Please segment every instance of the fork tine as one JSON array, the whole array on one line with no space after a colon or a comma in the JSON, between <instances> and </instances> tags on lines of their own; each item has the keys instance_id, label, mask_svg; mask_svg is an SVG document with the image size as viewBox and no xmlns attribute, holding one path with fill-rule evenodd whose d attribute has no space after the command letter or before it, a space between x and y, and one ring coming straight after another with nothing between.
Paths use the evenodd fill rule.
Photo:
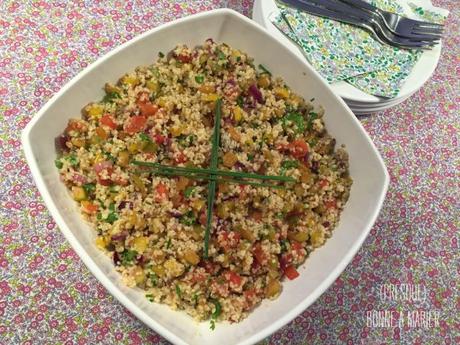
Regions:
<instances>
[{"instance_id":1,"label":"fork tine","mask_svg":"<svg viewBox=\"0 0 460 345\"><path fill-rule=\"evenodd\" d=\"M430 23L426 22L418 22L416 20L413 26L419 28L428 28L441 30L445 27L444 26L443 24Z\"/></svg>"},{"instance_id":2,"label":"fork tine","mask_svg":"<svg viewBox=\"0 0 460 345\"><path fill-rule=\"evenodd\" d=\"M412 30L413 33L422 34L433 35L442 36L443 32L443 30L435 30L431 29L414 27Z\"/></svg>"}]
</instances>

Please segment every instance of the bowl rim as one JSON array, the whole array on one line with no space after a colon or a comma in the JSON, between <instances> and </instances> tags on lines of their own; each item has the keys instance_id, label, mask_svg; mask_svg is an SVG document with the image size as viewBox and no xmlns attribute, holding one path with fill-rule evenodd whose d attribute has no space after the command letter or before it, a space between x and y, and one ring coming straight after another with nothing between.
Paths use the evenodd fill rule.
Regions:
<instances>
[{"instance_id":1,"label":"bowl rim","mask_svg":"<svg viewBox=\"0 0 460 345\"><path fill-rule=\"evenodd\" d=\"M55 94L46 103L33 117L22 132L21 140L26 159L37 187L49 211L62 233L88 269L109 292L113 296L125 307L147 326L174 344L188 345L186 341L151 318L133 302L114 284L89 255L80 255L86 251L70 230L66 222L60 215L41 174L32 147L30 136L35 126L56 100L75 84L79 82L81 78L114 55L146 37L159 31L167 29L177 24L213 16L231 16L248 24L254 29L270 36L286 48L286 52L298 60L312 73L320 77L316 71L288 48L285 43L272 36L269 31L254 21L231 9L221 8L195 14L160 25L141 34L126 42L100 57L76 75ZM380 211L389 185L389 175L382 158L363 126L340 97L333 93L331 87L321 79L320 79L331 92L332 96L341 104L345 111L349 112L350 121L354 122L363 137L369 145L378 161L379 169L383 175L380 194L376 201L376 206L373 211L367 226L341 260L339 265L320 283L313 293L282 317L276 320L268 326L240 341L240 345L252 344L263 339L276 331L292 320L315 301L337 278L351 261L361 246L375 222Z\"/></svg>"}]
</instances>

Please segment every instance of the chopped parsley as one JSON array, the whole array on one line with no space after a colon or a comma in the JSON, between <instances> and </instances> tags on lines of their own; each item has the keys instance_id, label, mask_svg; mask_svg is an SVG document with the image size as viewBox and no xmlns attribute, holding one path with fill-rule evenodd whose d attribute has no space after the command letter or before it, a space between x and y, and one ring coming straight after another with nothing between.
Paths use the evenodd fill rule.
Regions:
<instances>
[{"instance_id":1,"label":"chopped parsley","mask_svg":"<svg viewBox=\"0 0 460 345\"><path fill-rule=\"evenodd\" d=\"M154 296L151 294L146 294L145 296L150 302L154 302Z\"/></svg>"},{"instance_id":2,"label":"chopped parsley","mask_svg":"<svg viewBox=\"0 0 460 345\"><path fill-rule=\"evenodd\" d=\"M221 305L219 301L215 299L211 299L209 300L213 303L215 308L213 314L212 312L211 317L210 324L211 322L210 329L213 330L215 329L215 322L220 315L221 313Z\"/></svg>"},{"instance_id":3,"label":"chopped parsley","mask_svg":"<svg viewBox=\"0 0 460 345\"><path fill-rule=\"evenodd\" d=\"M299 162L296 160L286 160L281 163L281 169L280 171L281 175L285 175L286 171L293 168L297 168L299 166Z\"/></svg>"},{"instance_id":4,"label":"chopped parsley","mask_svg":"<svg viewBox=\"0 0 460 345\"><path fill-rule=\"evenodd\" d=\"M182 297L182 292L180 288L179 284L177 284L175 285L175 289L177 296L181 299Z\"/></svg>"},{"instance_id":5,"label":"chopped parsley","mask_svg":"<svg viewBox=\"0 0 460 345\"><path fill-rule=\"evenodd\" d=\"M109 92L104 96L102 101L105 103L112 103L115 99L119 99L121 98L119 94L116 92Z\"/></svg>"},{"instance_id":6,"label":"chopped parsley","mask_svg":"<svg viewBox=\"0 0 460 345\"><path fill-rule=\"evenodd\" d=\"M191 226L192 225L196 222L196 216L193 211L190 211L185 214L181 216L180 220L180 224L181 223L185 225Z\"/></svg>"},{"instance_id":7,"label":"chopped parsley","mask_svg":"<svg viewBox=\"0 0 460 345\"><path fill-rule=\"evenodd\" d=\"M254 159L254 154L247 154L247 157L248 161L252 162Z\"/></svg>"},{"instance_id":8,"label":"chopped parsley","mask_svg":"<svg viewBox=\"0 0 460 345\"><path fill-rule=\"evenodd\" d=\"M117 219L118 221L118 215L115 210L115 204L113 203L112 202L109 206L109 208L110 212L105 220L107 222L111 224L113 224Z\"/></svg>"},{"instance_id":9,"label":"chopped parsley","mask_svg":"<svg viewBox=\"0 0 460 345\"><path fill-rule=\"evenodd\" d=\"M123 266L125 266L130 265L135 258L136 258L138 254L137 251L133 250L126 249L121 253L120 254L120 258Z\"/></svg>"},{"instance_id":10,"label":"chopped parsley","mask_svg":"<svg viewBox=\"0 0 460 345\"><path fill-rule=\"evenodd\" d=\"M151 272L149 277L153 287L156 287L158 283L158 279L157 275L153 272Z\"/></svg>"},{"instance_id":11,"label":"chopped parsley","mask_svg":"<svg viewBox=\"0 0 460 345\"><path fill-rule=\"evenodd\" d=\"M307 123L307 129L311 129L312 128L312 124L314 120L318 118L318 114L315 112L310 112L309 114L310 116Z\"/></svg>"},{"instance_id":12,"label":"chopped parsley","mask_svg":"<svg viewBox=\"0 0 460 345\"><path fill-rule=\"evenodd\" d=\"M163 52L160 51L158 54L159 57L162 58L165 56Z\"/></svg>"},{"instance_id":13,"label":"chopped parsley","mask_svg":"<svg viewBox=\"0 0 460 345\"><path fill-rule=\"evenodd\" d=\"M226 59L226 55L220 50L217 50L217 55L219 59L219 60L223 60Z\"/></svg>"},{"instance_id":14,"label":"chopped parsley","mask_svg":"<svg viewBox=\"0 0 460 345\"><path fill-rule=\"evenodd\" d=\"M242 96L243 95L239 95L237 98L236 103L237 101L238 106L242 108L244 104L244 100Z\"/></svg>"},{"instance_id":15,"label":"chopped parsley","mask_svg":"<svg viewBox=\"0 0 460 345\"><path fill-rule=\"evenodd\" d=\"M288 112L281 120L284 128L285 127L289 124L287 123L292 123L295 127L295 132L298 133L303 133L305 130L305 120L303 116L299 112L291 111L293 112Z\"/></svg>"},{"instance_id":16,"label":"chopped parsley","mask_svg":"<svg viewBox=\"0 0 460 345\"><path fill-rule=\"evenodd\" d=\"M166 249L169 249L171 246L171 242L172 244L171 238L168 238Z\"/></svg>"},{"instance_id":17,"label":"chopped parsley","mask_svg":"<svg viewBox=\"0 0 460 345\"><path fill-rule=\"evenodd\" d=\"M188 147L192 145L195 141L196 140L196 136L192 134L190 135L181 135L177 137L177 138L179 145L183 146L184 147Z\"/></svg>"},{"instance_id":18,"label":"chopped parsley","mask_svg":"<svg viewBox=\"0 0 460 345\"><path fill-rule=\"evenodd\" d=\"M191 186L190 186L186 188L184 192L184 196L187 198L190 198L193 194L196 188L197 187Z\"/></svg>"},{"instance_id":19,"label":"chopped parsley","mask_svg":"<svg viewBox=\"0 0 460 345\"><path fill-rule=\"evenodd\" d=\"M279 241L281 242L280 243L281 251L282 253L287 252L288 248L287 245L288 241L284 239L283 239Z\"/></svg>"},{"instance_id":20,"label":"chopped parsley","mask_svg":"<svg viewBox=\"0 0 460 345\"><path fill-rule=\"evenodd\" d=\"M148 134L144 133L140 133L139 136L141 140L148 142L152 142L152 140Z\"/></svg>"},{"instance_id":21,"label":"chopped parsley","mask_svg":"<svg viewBox=\"0 0 460 345\"><path fill-rule=\"evenodd\" d=\"M258 65L258 66L260 70L261 70L263 71L259 74L267 74L271 76L272 75L270 71L264 66L261 64Z\"/></svg>"}]
</instances>

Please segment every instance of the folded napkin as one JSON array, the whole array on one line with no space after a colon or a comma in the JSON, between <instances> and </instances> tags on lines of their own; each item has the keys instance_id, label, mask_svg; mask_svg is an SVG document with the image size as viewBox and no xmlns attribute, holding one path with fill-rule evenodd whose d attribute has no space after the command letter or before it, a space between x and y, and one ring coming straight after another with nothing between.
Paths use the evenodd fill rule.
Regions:
<instances>
[{"instance_id":1,"label":"folded napkin","mask_svg":"<svg viewBox=\"0 0 460 345\"><path fill-rule=\"evenodd\" d=\"M312 66L329 82L345 81L367 93L381 97L392 98L397 96L404 82L422 53L420 51L400 49L389 45L379 43L365 30L343 23L309 14L305 12L287 6L277 0L280 13L270 18L274 25L301 48ZM428 0L411 0L365 0L382 9L421 20L442 23L448 15L448 11L431 5Z\"/></svg>"}]
</instances>

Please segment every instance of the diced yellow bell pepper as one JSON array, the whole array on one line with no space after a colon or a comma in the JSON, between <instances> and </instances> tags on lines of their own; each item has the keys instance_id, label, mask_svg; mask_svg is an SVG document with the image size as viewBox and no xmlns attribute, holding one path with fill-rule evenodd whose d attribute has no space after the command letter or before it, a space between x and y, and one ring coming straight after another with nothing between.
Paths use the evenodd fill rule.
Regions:
<instances>
[{"instance_id":1,"label":"diced yellow bell pepper","mask_svg":"<svg viewBox=\"0 0 460 345\"><path fill-rule=\"evenodd\" d=\"M132 85L130 86L137 85L139 83L139 79L135 76L129 75L125 75L127 76L123 77L122 82L123 84Z\"/></svg>"},{"instance_id":2,"label":"diced yellow bell pepper","mask_svg":"<svg viewBox=\"0 0 460 345\"><path fill-rule=\"evenodd\" d=\"M132 273L134 277L135 281L137 285L141 284L145 281L146 275L144 271L141 267L138 266L133 269Z\"/></svg>"},{"instance_id":3,"label":"diced yellow bell pepper","mask_svg":"<svg viewBox=\"0 0 460 345\"><path fill-rule=\"evenodd\" d=\"M134 250L141 254L147 249L147 246L149 241L148 237L142 236L140 237L136 237L133 241L132 246Z\"/></svg>"},{"instance_id":4,"label":"diced yellow bell pepper","mask_svg":"<svg viewBox=\"0 0 460 345\"><path fill-rule=\"evenodd\" d=\"M96 103L94 103L86 107L87 114L90 115L88 116L94 119L99 118L101 117L104 111L104 106L100 104Z\"/></svg>"},{"instance_id":5,"label":"diced yellow bell pepper","mask_svg":"<svg viewBox=\"0 0 460 345\"><path fill-rule=\"evenodd\" d=\"M146 82L146 86L151 92L155 93L158 92L159 86L159 85L157 81L149 80Z\"/></svg>"},{"instance_id":6,"label":"diced yellow bell pepper","mask_svg":"<svg viewBox=\"0 0 460 345\"><path fill-rule=\"evenodd\" d=\"M79 201L85 200L87 198L85 190L81 187L77 186L73 186L72 189L72 193L74 200Z\"/></svg>"},{"instance_id":7,"label":"diced yellow bell pepper","mask_svg":"<svg viewBox=\"0 0 460 345\"><path fill-rule=\"evenodd\" d=\"M283 87L278 87L274 89L274 91L276 96L281 98L286 99L289 97L289 90Z\"/></svg>"},{"instance_id":8,"label":"diced yellow bell pepper","mask_svg":"<svg viewBox=\"0 0 460 345\"><path fill-rule=\"evenodd\" d=\"M96 246L100 249L105 249L108 243L106 237L100 236L98 236L95 240L95 242Z\"/></svg>"},{"instance_id":9,"label":"diced yellow bell pepper","mask_svg":"<svg viewBox=\"0 0 460 345\"><path fill-rule=\"evenodd\" d=\"M237 107L234 107L233 112L234 119L236 122L240 122L243 118L243 113L240 107L239 106L235 106Z\"/></svg>"},{"instance_id":10,"label":"diced yellow bell pepper","mask_svg":"<svg viewBox=\"0 0 460 345\"><path fill-rule=\"evenodd\" d=\"M214 93L211 93L207 94L202 94L201 96L201 100L208 102L213 102L217 101L219 97L218 94Z\"/></svg>"},{"instance_id":11,"label":"diced yellow bell pepper","mask_svg":"<svg viewBox=\"0 0 460 345\"><path fill-rule=\"evenodd\" d=\"M184 258L189 264L193 265L197 265L200 261L200 257L192 250L189 249L184 252Z\"/></svg>"}]
</instances>

